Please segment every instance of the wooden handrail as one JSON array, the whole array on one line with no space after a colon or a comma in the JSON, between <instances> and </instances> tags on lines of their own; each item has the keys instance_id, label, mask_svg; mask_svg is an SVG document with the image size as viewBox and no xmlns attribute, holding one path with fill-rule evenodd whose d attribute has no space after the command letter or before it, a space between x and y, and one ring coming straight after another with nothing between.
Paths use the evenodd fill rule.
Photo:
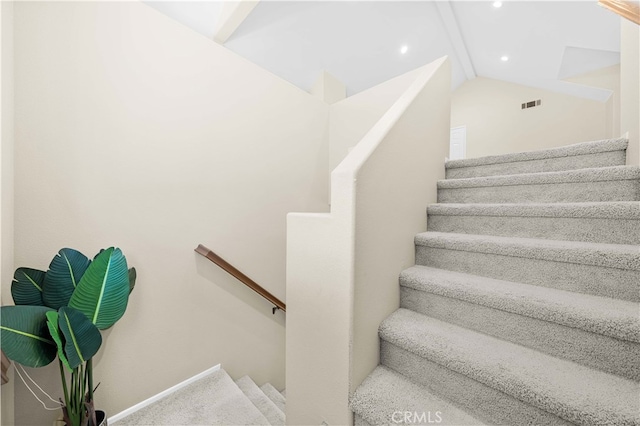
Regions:
<instances>
[{"instance_id":1,"label":"wooden handrail","mask_svg":"<svg viewBox=\"0 0 640 426\"><path fill-rule=\"evenodd\" d=\"M639 25L640 25L640 6L637 1L613 0L599 0L598 4L629 20Z\"/></svg>"},{"instance_id":2,"label":"wooden handrail","mask_svg":"<svg viewBox=\"0 0 640 426\"><path fill-rule=\"evenodd\" d=\"M279 309L286 313L286 304L280 300L275 296L254 281L218 255L206 247L200 244L194 251L213 262L247 286L266 299L275 306L273 313L277 309Z\"/></svg>"}]
</instances>

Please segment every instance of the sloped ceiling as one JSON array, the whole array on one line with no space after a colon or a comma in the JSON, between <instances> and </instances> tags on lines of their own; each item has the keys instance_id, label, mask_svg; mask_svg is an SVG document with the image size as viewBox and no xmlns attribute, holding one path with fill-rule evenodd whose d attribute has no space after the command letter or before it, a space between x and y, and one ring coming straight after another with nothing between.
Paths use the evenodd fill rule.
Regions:
<instances>
[{"instance_id":1,"label":"sloped ceiling","mask_svg":"<svg viewBox=\"0 0 640 426\"><path fill-rule=\"evenodd\" d=\"M604 100L610 95L609 91L568 82L564 78L614 64L619 59L620 41L620 17L598 6L596 1L505 1L499 9L485 1L461 1L443 2L423 1L279 1L262 0L224 44L229 49L301 88L308 91L324 69L345 83L349 96L446 55L450 56L453 70L452 89L456 88L475 75L522 84L591 99ZM210 38L215 31L217 15L221 12L220 2L164 2L146 1L149 5ZM500 61L503 55L509 56L509 61ZM402 46L406 46L406 53L401 53Z\"/></svg>"}]
</instances>

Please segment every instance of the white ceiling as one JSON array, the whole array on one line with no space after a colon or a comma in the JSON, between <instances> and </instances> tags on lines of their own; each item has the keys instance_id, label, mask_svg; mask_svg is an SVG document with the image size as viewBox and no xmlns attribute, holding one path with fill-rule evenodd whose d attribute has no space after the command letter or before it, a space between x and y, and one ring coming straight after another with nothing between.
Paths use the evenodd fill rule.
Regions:
<instances>
[{"instance_id":1,"label":"white ceiling","mask_svg":"<svg viewBox=\"0 0 640 426\"><path fill-rule=\"evenodd\" d=\"M561 80L583 73L619 63L620 37L620 17L598 6L596 1L504 1L501 8L495 8L487 1L279 1L262 0L224 45L231 50L303 89L308 91L324 69L346 84L349 96L446 55L450 55L453 72L452 85L454 89L475 75L512 82L598 100L607 100L610 91L584 86ZM212 39L221 7L220 2L204 1L144 1L149 5ZM399 53L402 45L409 47L406 54ZM506 63L499 59L504 55L510 56Z\"/></svg>"}]
</instances>

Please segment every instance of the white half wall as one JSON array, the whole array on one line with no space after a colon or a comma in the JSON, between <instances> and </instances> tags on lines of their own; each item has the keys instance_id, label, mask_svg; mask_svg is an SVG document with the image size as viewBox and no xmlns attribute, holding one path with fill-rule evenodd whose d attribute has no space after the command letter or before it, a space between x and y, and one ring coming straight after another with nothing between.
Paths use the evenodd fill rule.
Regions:
<instances>
[{"instance_id":1,"label":"white half wall","mask_svg":"<svg viewBox=\"0 0 640 426\"><path fill-rule=\"evenodd\" d=\"M348 406L349 395L378 363L379 353L377 330L381 321L399 306L398 276L401 270L414 263L414 235L426 229L426 205L436 201L436 180L444 178L444 160L449 146L450 96L450 63L445 57L419 69L407 89L373 125L331 174L331 213L292 213L288 215L287 242L287 292L288 296L287 351L287 423L293 425L322 423L348 425L353 424L353 416ZM357 109L346 108L343 114L353 114ZM361 131L361 120L356 120L357 131Z\"/></svg>"},{"instance_id":2,"label":"white half wall","mask_svg":"<svg viewBox=\"0 0 640 426\"><path fill-rule=\"evenodd\" d=\"M331 105L330 114L329 132L330 146L329 168L331 172L346 157L348 153L365 135L373 126L389 109L416 79L420 72L421 68L412 71L391 79L376 86L348 97Z\"/></svg>"},{"instance_id":3,"label":"white half wall","mask_svg":"<svg viewBox=\"0 0 640 426\"><path fill-rule=\"evenodd\" d=\"M104 334L104 343L96 359L97 406L111 416L218 363L236 378L248 373L260 384L270 380L278 389L285 386L285 317L281 311L272 316L271 305L194 251L199 242L209 247L281 299L285 299L286 214L291 211L322 211L327 209L328 148L324 136L330 106L145 5L137 2L22 2L15 5L15 103L16 121L15 194L15 265L45 268L60 247L73 247L92 257L102 247L118 245L138 272L138 281L123 319ZM57 413L46 412L23 390L16 394L16 424L50 424ZM60 394L57 364L33 371L35 379L56 398Z\"/></svg>"},{"instance_id":4,"label":"white half wall","mask_svg":"<svg viewBox=\"0 0 640 426\"><path fill-rule=\"evenodd\" d=\"M451 127L467 125L467 158L543 149L567 145L575 143L608 138L611 109L607 107L607 103L579 98L572 96L483 77L479 77L463 84L452 94ZM522 110L521 103L541 99L543 105Z\"/></svg>"}]
</instances>

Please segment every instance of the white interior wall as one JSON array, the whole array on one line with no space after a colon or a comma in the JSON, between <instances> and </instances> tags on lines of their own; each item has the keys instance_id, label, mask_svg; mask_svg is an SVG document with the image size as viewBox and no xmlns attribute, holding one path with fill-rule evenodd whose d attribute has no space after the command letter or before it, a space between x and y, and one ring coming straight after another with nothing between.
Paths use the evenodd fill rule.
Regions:
<instances>
[{"instance_id":1,"label":"white interior wall","mask_svg":"<svg viewBox=\"0 0 640 426\"><path fill-rule=\"evenodd\" d=\"M607 67L582 74L565 79L568 81L579 84L611 90L612 94L606 104L607 112L606 111L607 127L606 136L610 138L614 138L618 137L622 134L620 130L620 64Z\"/></svg>"},{"instance_id":2,"label":"white interior wall","mask_svg":"<svg viewBox=\"0 0 640 426\"><path fill-rule=\"evenodd\" d=\"M284 388L284 314L271 315L271 305L193 251L199 242L214 250L281 299L285 299L285 224L288 211L324 211L327 207L328 148L324 138L329 109L328 105L139 2L23 2L15 6L15 108L16 112L15 205L15 265L45 268L57 250L68 245L91 255L107 245L119 245L138 272L138 282L124 318L107 332L95 365L96 382L102 382L96 396L97 407L112 415L220 362L235 378L248 373L260 384L270 380L277 388ZM51 417L22 388L17 395L16 421L22 424L51 424ZM59 394L57 365L34 371L34 378L56 398Z\"/></svg>"},{"instance_id":3,"label":"white interior wall","mask_svg":"<svg viewBox=\"0 0 640 426\"><path fill-rule=\"evenodd\" d=\"M341 120L344 124L351 122L357 128L347 129L351 136L365 130L362 139L332 172L331 187L331 213L293 213L288 215L287 240L287 291L288 297L287 354L287 424L352 424L353 416L348 407L348 396L378 362L379 352L377 329L383 318L398 307L398 273L414 262L413 236L426 227L426 205L436 200L436 181L444 176L444 158L448 149L449 127L450 63L442 59L418 70L409 86L380 118L376 107L367 114L358 108L336 109L335 114L353 115L357 120ZM359 126L370 122L368 131ZM381 94L390 87L380 86ZM375 87L369 95L375 100ZM387 93L380 99L389 99Z\"/></svg>"},{"instance_id":4,"label":"white interior wall","mask_svg":"<svg viewBox=\"0 0 640 426\"><path fill-rule=\"evenodd\" d=\"M467 125L467 157L471 158L483 156L542 149L607 138L608 111L606 102L594 101L506 82L480 77L465 83L452 94L451 127ZM541 99L542 106L521 110L521 103Z\"/></svg>"},{"instance_id":5,"label":"white interior wall","mask_svg":"<svg viewBox=\"0 0 640 426\"><path fill-rule=\"evenodd\" d=\"M350 222L330 214L300 215L290 214L288 221L288 258L287 281L296 284L288 309L288 330L287 366L291 373L287 379L287 416L289 424L301 423L320 424L324 421L337 425L350 418L351 414L344 402L349 395L349 351L351 335L351 321L352 303L348 288L339 285L331 286L325 284L331 282L338 283L348 273L346 261L351 258L350 244L351 240ZM420 68L337 102L340 85L331 77L332 83L326 86L327 72L320 76L312 93L331 104L325 135L329 149L329 173L346 157L349 151L363 138L424 70ZM314 324L322 319L331 323L325 327L313 327L313 333L309 332L309 324ZM322 356L322 361L309 368L309 360ZM318 292L322 293L323 299L332 301L323 305L317 301ZM325 387L311 377L329 381ZM332 342L331 349L318 350L323 345ZM332 259L327 262L318 262L311 259ZM316 344L309 344L310 337ZM324 407L334 407L328 411Z\"/></svg>"},{"instance_id":6,"label":"white interior wall","mask_svg":"<svg viewBox=\"0 0 640 426\"><path fill-rule=\"evenodd\" d=\"M415 80L421 68L417 69L396 77L364 91L358 93L331 105L329 131L330 144L329 171L333 170L347 155L350 149L354 147L400 96Z\"/></svg>"},{"instance_id":7,"label":"white interior wall","mask_svg":"<svg viewBox=\"0 0 640 426\"><path fill-rule=\"evenodd\" d=\"M629 132L629 145L627 151L627 163L630 165L640 165L640 57L640 31L639 26L621 17L621 75L620 79L621 95L621 106L620 127L622 133Z\"/></svg>"},{"instance_id":8,"label":"white interior wall","mask_svg":"<svg viewBox=\"0 0 640 426\"><path fill-rule=\"evenodd\" d=\"M328 104L331 104L346 98L346 88L343 83L325 70L323 70L318 78L309 92L313 95L322 100Z\"/></svg>"},{"instance_id":9,"label":"white interior wall","mask_svg":"<svg viewBox=\"0 0 640 426\"><path fill-rule=\"evenodd\" d=\"M398 279L401 271L415 264L415 234L427 230L426 206L437 202L437 181L445 178L444 160L449 151L449 139L451 70L450 61L441 59L420 69L419 79L411 85L402 97L414 90L424 77L425 72L430 73L428 82L375 151L360 168L357 175L355 265L353 336L351 359L352 367L350 389L352 393L379 363L379 346L378 329L382 321L399 307L399 288Z\"/></svg>"},{"instance_id":10,"label":"white interior wall","mask_svg":"<svg viewBox=\"0 0 640 426\"><path fill-rule=\"evenodd\" d=\"M0 117L0 135L1 139L0 150L0 275L1 288L0 300L2 304L12 304L10 286L6 283L11 283L13 275L13 252L14 238L13 225L14 205L13 198L14 194L13 187L14 114L13 73L13 2L3 0L0 4ZM14 425L14 411L15 379L12 367L9 371L9 381L0 388L1 397L0 418L1 425Z\"/></svg>"}]
</instances>

